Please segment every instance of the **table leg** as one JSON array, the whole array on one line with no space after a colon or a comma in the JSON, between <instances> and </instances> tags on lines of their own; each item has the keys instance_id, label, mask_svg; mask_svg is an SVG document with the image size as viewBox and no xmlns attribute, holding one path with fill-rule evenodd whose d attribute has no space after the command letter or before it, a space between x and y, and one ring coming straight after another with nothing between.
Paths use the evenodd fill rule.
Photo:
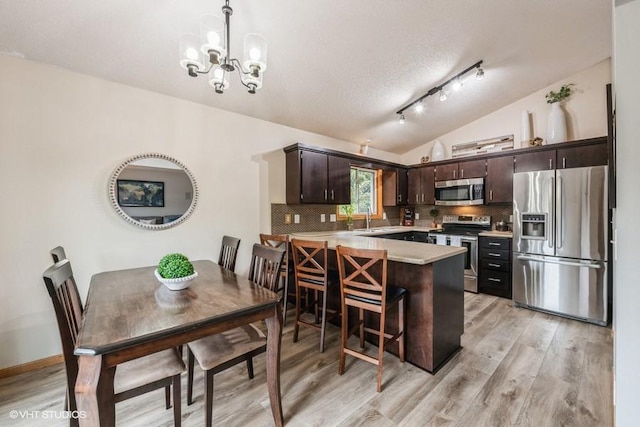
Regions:
<instances>
[{"instance_id":1,"label":"table leg","mask_svg":"<svg viewBox=\"0 0 640 427\"><path fill-rule=\"evenodd\" d=\"M115 419L114 382L115 367L103 368L103 363L102 356L78 356L78 375L75 388L77 408L79 412L79 421L81 427L90 426L115 427Z\"/></svg>"},{"instance_id":2,"label":"table leg","mask_svg":"<svg viewBox=\"0 0 640 427\"><path fill-rule=\"evenodd\" d=\"M282 328L282 318L280 304L276 304L276 308L273 316L265 319L267 327L266 369L268 389L273 417L277 427L283 426L283 419L280 384L280 355Z\"/></svg>"}]
</instances>

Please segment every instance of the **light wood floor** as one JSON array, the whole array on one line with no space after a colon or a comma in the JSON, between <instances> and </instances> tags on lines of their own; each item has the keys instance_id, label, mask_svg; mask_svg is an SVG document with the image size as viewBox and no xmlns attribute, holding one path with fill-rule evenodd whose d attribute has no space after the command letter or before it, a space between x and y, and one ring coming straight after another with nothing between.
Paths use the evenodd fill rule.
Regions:
<instances>
[{"instance_id":1,"label":"light wood floor","mask_svg":"<svg viewBox=\"0 0 640 427\"><path fill-rule=\"evenodd\" d=\"M293 426L551 426L612 426L612 335L609 329L513 307L510 301L485 295L465 294L465 332L462 343L464 348L434 376L390 355L385 358L382 393L375 393L375 366L348 357L346 374L338 376L338 328L330 325L324 354L318 352L319 332L302 328L299 343L292 344L292 315L288 319L283 335L282 376L283 407L286 424ZM273 425L266 389L264 354L255 360L256 378L248 381L244 364L215 376L214 424L224 426L258 426ZM0 380L0 425L46 426L67 425L67 421L38 418L10 419L10 411L62 411L64 399L64 371L62 365ZM163 392L158 391L117 404L116 409L118 426L171 426L172 410L165 410ZM183 426L200 426L204 423L202 372L196 372L195 404L186 407L186 380L183 386Z\"/></svg>"}]
</instances>

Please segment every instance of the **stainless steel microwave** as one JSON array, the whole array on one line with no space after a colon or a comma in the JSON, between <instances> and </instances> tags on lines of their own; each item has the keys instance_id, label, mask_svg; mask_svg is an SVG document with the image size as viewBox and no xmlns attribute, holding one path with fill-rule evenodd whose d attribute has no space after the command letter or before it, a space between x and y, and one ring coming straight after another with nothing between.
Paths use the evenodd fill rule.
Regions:
<instances>
[{"instance_id":1,"label":"stainless steel microwave","mask_svg":"<svg viewBox=\"0 0 640 427\"><path fill-rule=\"evenodd\" d=\"M441 181L435 182L435 205L457 206L480 205L484 204L484 178L477 178L475 179L466 179L446 181Z\"/></svg>"}]
</instances>

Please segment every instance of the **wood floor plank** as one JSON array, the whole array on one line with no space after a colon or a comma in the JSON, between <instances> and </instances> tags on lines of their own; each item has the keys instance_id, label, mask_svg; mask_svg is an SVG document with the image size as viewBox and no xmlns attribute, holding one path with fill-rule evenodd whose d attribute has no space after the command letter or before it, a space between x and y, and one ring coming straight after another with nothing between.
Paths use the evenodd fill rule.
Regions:
<instances>
[{"instance_id":1,"label":"wood floor plank","mask_svg":"<svg viewBox=\"0 0 640 427\"><path fill-rule=\"evenodd\" d=\"M529 426L608 427L612 425L612 334L610 329L514 307L511 301L487 295L465 293L465 333L462 338L464 348L437 373L432 375L389 354L385 356L382 393L376 393L376 368L368 363L348 357L346 374L338 376L339 327L328 325L324 354L318 352L319 332L303 327L298 343L292 343L293 315L291 310L283 330L281 368L282 402L286 425L295 427L330 426L468 426L472 427ZM0 380L0 425L33 427L68 426L67 420L34 418L33 414L45 411L62 411L66 383L62 364ZM273 426L267 391L264 354L254 359L255 377L249 381L244 364L216 375L214 390L214 425L235 426ZM156 391L115 405L118 426L173 426L172 411L164 409L163 391ZM186 427L201 426L204 422L203 373L196 367L193 405L182 404L182 425ZM32 418L10 419L10 410L28 411ZM186 396L186 375L182 387Z\"/></svg>"}]
</instances>

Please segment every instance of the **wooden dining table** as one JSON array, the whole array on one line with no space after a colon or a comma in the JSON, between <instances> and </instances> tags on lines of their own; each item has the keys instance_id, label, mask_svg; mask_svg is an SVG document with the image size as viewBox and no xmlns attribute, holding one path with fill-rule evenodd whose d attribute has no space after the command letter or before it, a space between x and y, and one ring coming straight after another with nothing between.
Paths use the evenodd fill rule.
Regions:
<instances>
[{"instance_id":1,"label":"wooden dining table","mask_svg":"<svg viewBox=\"0 0 640 427\"><path fill-rule=\"evenodd\" d=\"M173 348L203 337L264 319L267 327L266 373L268 390L275 426L283 426L283 419L280 386L280 355L282 324L281 310L278 295L210 261L193 261L198 276L187 290L172 291L158 282L154 275L155 266L99 273L92 276L81 329L76 342L75 353L78 357L79 370L75 389L78 411L84 411L85 417L79 420L81 426L115 426L114 377L118 364L166 349Z\"/></svg>"}]
</instances>

